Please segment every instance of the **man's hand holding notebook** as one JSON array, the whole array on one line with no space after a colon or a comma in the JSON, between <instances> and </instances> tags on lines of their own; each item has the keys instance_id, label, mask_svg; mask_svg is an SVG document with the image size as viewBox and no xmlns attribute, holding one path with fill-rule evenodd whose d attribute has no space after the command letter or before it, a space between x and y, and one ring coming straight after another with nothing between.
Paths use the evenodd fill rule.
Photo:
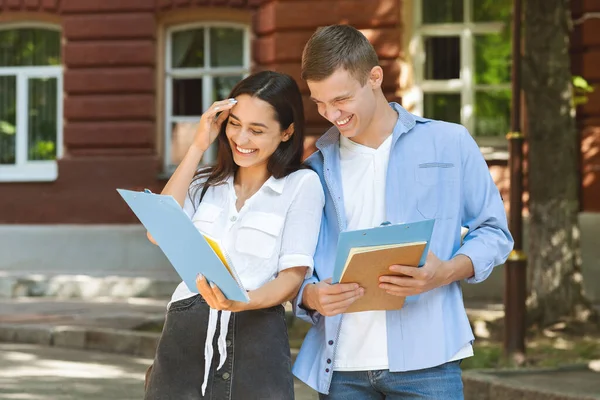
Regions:
<instances>
[{"instance_id":1,"label":"man's hand holding notebook","mask_svg":"<svg viewBox=\"0 0 600 400\"><path fill-rule=\"evenodd\" d=\"M340 236L333 279L333 283L358 283L364 290L364 296L357 300L345 311L346 313L375 310L394 310L402 308L407 298L391 295L379 287L379 277L385 275L395 275L389 268L392 264L418 267L424 263L434 225L434 220L427 220L409 224L384 225L370 229L354 231L342 232Z\"/></svg>"}]
</instances>

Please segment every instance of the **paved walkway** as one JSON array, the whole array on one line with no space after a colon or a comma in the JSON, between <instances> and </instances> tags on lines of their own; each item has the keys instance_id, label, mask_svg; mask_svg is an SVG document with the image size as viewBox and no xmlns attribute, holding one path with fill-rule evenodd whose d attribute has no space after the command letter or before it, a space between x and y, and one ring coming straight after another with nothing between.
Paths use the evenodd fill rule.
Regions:
<instances>
[{"instance_id":1,"label":"paved walkway","mask_svg":"<svg viewBox=\"0 0 600 400\"><path fill-rule=\"evenodd\" d=\"M110 328L130 329L145 322L164 318L168 300L143 298L117 299L104 298L86 299L62 299L47 297L20 297L0 299L0 324L36 324L82 326L90 326Z\"/></svg>"},{"instance_id":2,"label":"paved walkway","mask_svg":"<svg viewBox=\"0 0 600 400\"><path fill-rule=\"evenodd\" d=\"M139 400L143 398L144 372L151 361L150 359L106 353L48 347L36 345L0 343L0 400L26 399L31 400L104 400L108 399L121 400ZM314 400L318 397L311 389L296 381L296 400Z\"/></svg>"},{"instance_id":3,"label":"paved walkway","mask_svg":"<svg viewBox=\"0 0 600 400\"><path fill-rule=\"evenodd\" d=\"M25 298L0 299L0 400L57 400L142 399L144 373L152 358L158 337L157 333L133 331L138 325L160 321L164 318L166 300L139 299L117 300L102 299L86 300L78 299L62 300L50 298L23 297ZM465 399L472 400L523 399L587 400L600 398L600 360L589 368L583 366L567 370L509 371L469 371L463 374L465 385ZM480 318L497 317L502 315L501 307L473 303L468 311L471 317ZM304 385L296 381L296 400L317 400L316 394Z\"/></svg>"},{"instance_id":4,"label":"paved walkway","mask_svg":"<svg viewBox=\"0 0 600 400\"><path fill-rule=\"evenodd\" d=\"M144 372L150 361L146 359L119 355L32 345L2 343L0 347L0 400L14 399L93 400L119 399L126 400L138 400L143 398Z\"/></svg>"}]
</instances>

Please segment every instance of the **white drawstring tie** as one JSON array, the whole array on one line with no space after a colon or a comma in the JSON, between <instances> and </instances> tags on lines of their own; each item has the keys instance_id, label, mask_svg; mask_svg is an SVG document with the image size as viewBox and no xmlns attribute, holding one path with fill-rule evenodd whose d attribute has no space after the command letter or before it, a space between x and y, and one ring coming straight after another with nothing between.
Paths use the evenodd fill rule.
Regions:
<instances>
[{"instance_id":1,"label":"white drawstring tie","mask_svg":"<svg viewBox=\"0 0 600 400\"><path fill-rule=\"evenodd\" d=\"M210 308L209 315L209 319L206 340L204 349L205 365L204 379L202 386L202 395L204 396L208 381L208 375L210 370L214 352L212 344L219 316L219 311L214 309ZM217 343L220 359L217 369L218 370L223 366L227 358L226 339L231 312L232 311L221 311L220 326L220 331Z\"/></svg>"}]
</instances>

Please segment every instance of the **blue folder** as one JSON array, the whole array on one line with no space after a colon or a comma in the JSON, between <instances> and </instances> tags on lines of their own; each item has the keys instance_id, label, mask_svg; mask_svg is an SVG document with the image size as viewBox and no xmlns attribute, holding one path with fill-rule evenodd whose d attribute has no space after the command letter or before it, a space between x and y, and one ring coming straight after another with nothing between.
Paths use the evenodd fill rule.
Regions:
<instances>
[{"instance_id":1,"label":"blue folder","mask_svg":"<svg viewBox=\"0 0 600 400\"><path fill-rule=\"evenodd\" d=\"M385 223L378 227L366 229L341 232L339 237L333 275L332 279L332 283L339 283L349 253L352 248L385 245L398 244L425 241L426 243L419 265L422 266L425 262L429 247L435 221L434 219L430 219L412 223L398 224L393 224ZM415 300L417 296L409 296L406 301Z\"/></svg>"},{"instance_id":2,"label":"blue folder","mask_svg":"<svg viewBox=\"0 0 600 400\"><path fill-rule=\"evenodd\" d=\"M196 286L196 277L198 273L203 274L207 280L217 285L227 298L231 300L245 302L249 301L247 293L230 273L178 203L172 196L126 190L122 189L116 189L145 227L150 233L182 279L193 293L198 293Z\"/></svg>"}]
</instances>

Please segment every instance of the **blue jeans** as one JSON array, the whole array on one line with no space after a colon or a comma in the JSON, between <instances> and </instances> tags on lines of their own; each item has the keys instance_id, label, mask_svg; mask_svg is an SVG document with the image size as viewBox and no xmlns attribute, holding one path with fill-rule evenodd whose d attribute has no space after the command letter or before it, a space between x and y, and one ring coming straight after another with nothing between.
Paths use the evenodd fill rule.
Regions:
<instances>
[{"instance_id":1,"label":"blue jeans","mask_svg":"<svg viewBox=\"0 0 600 400\"><path fill-rule=\"evenodd\" d=\"M320 400L398 400L411 399L444 400L460 400L464 398L461 374L460 361L454 361L442 365L426 369L404 372L389 372L389 370L359 371L348 372L336 371L333 374L329 395L320 394Z\"/></svg>"}]
</instances>

